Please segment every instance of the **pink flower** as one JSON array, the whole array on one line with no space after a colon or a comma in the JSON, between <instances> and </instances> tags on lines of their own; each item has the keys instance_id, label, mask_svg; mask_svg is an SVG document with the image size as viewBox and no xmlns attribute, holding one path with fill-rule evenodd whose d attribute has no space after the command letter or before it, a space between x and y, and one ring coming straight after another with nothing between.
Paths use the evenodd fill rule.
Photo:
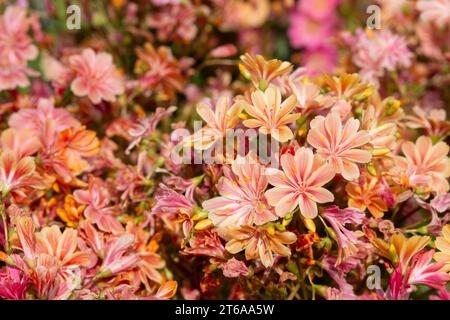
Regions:
<instances>
[{"instance_id":1,"label":"pink flower","mask_svg":"<svg viewBox=\"0 0 450 320\"><path fill-rule=\"evenodd\" d=\"M218 267L223 270L223 273L225 277L230 278L236 278L241 276L245 276L250 272L245 264L245 263L234 258L232 258Z\"/></svg>"},{"instance_id":2,"label":"pink flower","mask_svg":"<svg viewBox=\"0 0 450 320\"><path fill-rule=\"evenodd\" d=\"M29 68L25 65L19 65L21 64L13 65L0 60L0 91L6 90L10 90L14 89L18 87L28 87L30 83L28 76L33 76L35 77L39 75L39 73Z\"/></svg>"},{"instance_id":3,"label":"pink flower","mask_svg":"<svg viewBox=\"0 0 450 320\"><path fill-rule=\"evenodd\" d=\"M20 300L24 300L26 292L27 286L27 277L22 275L22 273L19 269L7 266L6 268L0 270L0 295L3 299Z\"/></svg>"},{"instance_id":4,"label":"pink flower","mask_svg":"<svg viewBox=\"0 0 450 320\"><path fill-rule=\"evenodd\" d=\"M439 26L444 27L450 23L450 0L436 0L430 1L426 0L421 0L417 2L417 8L420 12L420 20L427 22L432 22Z\"/></svg>"},{"instance_id":5,"label":"pink flower","mask_svg":"<svg viewBox=\"0 0 450 320\"><path fill-rule=\"evenodd\" d=\"M217 188L221 196L203 202L203 208L209 212L208 218L222 231L230 227L237 227L243 225L250 225L255 224L260 225L277 219L277 217L268 204L265 198L264 193L268 185L268 178L264 175L265 168L257 162L256 158L250 155L244 158L239 156L232 164L231 169L224 168L225 176L220 179L218 183Z\"/></svg>"},{"instance_id":6,"label":"pink flower","mask_svg":"<svg viewBox=\"0 0 450 320\"><path fill-rule=\"evenodd\" d=\"M192 255L212 257L223 259L225 255L225 249L217 233L207 230L209 231L202 231L196 232L194 236L189 240L189 246L183 250L183 253Z\"/></svg>"},{"instance_id":7,"label":"pink flower","mask_svg":"<svg viewBox=\"0 0 450 320\"><path fill-rule=\"evenodd\" d=\"M436 263L430 263L434 254L434 250L429 250L429 251L417 254L413 259L410 267L407 271L405 276L408 280L408 284L413 285L421 284L430 287L437 289L444 287L449 280L450 282L450 275L442 270L444 263L440 262Z\"/></svg>"},{"instance_id":8,"label":"pink flower","mask_svg":"<svg viewBox=\"0 0 450 320\"><path fill-rule=\"evenodd\" d=\"M402 144L402 150L406 158L400 157L395 158L396 164L401 170L411 173L408 178L413 187L420 185L439 193L446 193L449 189L449 184L446 178L450 177L450 161L448 157L449 147L445 142L439 142L433 145L430 137L422 136L417 139L415 145L412 141L407 141ZM417 184L413 181L420 181Z\"/></svg>"},{"instance_id":9,"label":"pink flower","mask_svg":"<svg viewBox=\"0 0 450 320\"><path fill-rule=\"evenodd\" d=\"M97 178L92 178L89 182L88 190L78 190L74 191L75 200L80 204L88 205L83 214L88 218L92 219L102 231L116 234L123 231L123 227L116 218L115 215L116 210L110 206L111 197L108 190L101 179Z\"/></svg>"},{"instance_id":10,"label":"pink flower","mask_svg":"<svg viewBox=\"0 0 450 320\"><path fill-rule=\"evenodd\" d=\"M147 20L148 26L157 30L157 36L160 41L181 41L185 43L188 43L194 39L197 34L198 29L196 25L196 8L188 2L181 4L171 4L163 7L159 10L151 14Z\"/></svg>"},{"instance_id":11,"label":"pink flower","mask_svg":"<svg viewBox=\"0 0 450 320\"><path fill-rule=\"evenodd\" d=\"M350 45L354 53L353 60L356 65L361 68L361 76L364 81L369 82L379 85L378 80L384 75L385 71L393 71L397 68L408 68L411 64L413 55L407 46L406 38L392 33L388 30L383 30L367 33L362 30L358 30L354 39L354 43Z\"/></svg>"},{"instance_id":12,"label":"pink flower","mask_svg":"<svg viewBox=\"0 0 450 320\"><path fill-rule=\"evenodd\" d=\"M335 13L336 7L342 0L317 0L313 1L300 1L298 5L298 11L309 14L312 17L323 22L326 20L331 18Z\"/></svg>"},{"instance_id":13,"label":"pink flower","mask_svg":"<svg viewBox=\"0 0 450 320\"><path fill-rule=\"evenodd\" d=\"M38 138L29 130L18 130L10 128L2 132L1 137L1 146L3 150L10 150L14 152L16 156L20 159L26 156L30 156L36 152L40 149L40 142Z\"/></svg>"},{"instance_id":14,"label":"pink flower","mask_svg":"<svg viewBox=\"0 0 450 320\"><path fill-rule=\"evenodd\" d=\"M131 252L135 242L134 236L129 234L124 234L118 238L109 240L106 244L105 248L104 257L100 270L96 277L98 278L109 277L123 271L128 270L134 267L139 260L139 256L135 253Z\"/></svg>"},{"instance_id":15,"label":"pink flower","mask_svg":"<svg viewBox=\"0 0 450 320\"><path fill-rule=\"evenodd\" d=\"M362 236L345 228L345 224L350 224L357 225L361 224L365 216L363 212L352 208L340 209L336 206L330 206L324 211L323 216L330 224L334 231L338 245L338 257L335 264L338 265L355 255L364 248L364 243L358 239Z\"/></svg>"},{"instance_id":16,"label":"pink flower","mask_svg":"<svg viewBox=\"0 0 450 320\"><path fill-rule=\"evenodd\" d=\"M360 124L359 120L352 118L348 119L343 128L340 117L337 112L331 112L326 117L318 116L313 119L310 124L311 128L308 134L307 139L308 143L317 149L317 153L325 159L326 159L336 173L340 173L345 179L350 181L359 177L360 173L359 169L356 163L366 163L370 161L372 154L368 151L357 149L370 141L370 135L364 130L358 131Z\"/></svg>"},{"instance_id":17,"label":"pink flower","mask_svg":"<svg viewBox=\"0 0 450 320\"><path fill-rule=\"evenodd\" d=\"M27 61L35 59L38 54L37 48L32 44L32 40L27 33L32 19L27 18L27 14L25 9L17 6L8 6L5 12L0 18L0 61L6 62L11 66L22 66L26 65Z\"/></svg>"},{"instance_id":18,"label":"pink flower","mask_svg":"<svg viewBox=\"0 0 450 320\"><path fill-rule=\"evenodd\" d=\"M294 11L290 17L291 24L288 31L290 42L294 48L305 47L309 49L319 47L326 43L333 33L334 16L329 17L326 21L322 21L314 19L305 12L301 11Z\"/></svg>"},{"instance_id":19,"label":"pink flower","mask_svg":"<svg viewBox=\"0 0 450 320\"><path fill-rule=\"evenodd\" d=\"M112 102L116 100L116 95L121 95L124 91L124 84L113 63L112 56L107 53L100 53L96 54L92 49L84 49L81 54L72 56L69 59L70 66L75 74L75 78L71 85L71 90L78 96L88 96L93 103L97 104L104 100Z\"/></svg>"},{"instance_id":20,"label":"pink flower","mask_svg":"<svg viewBox=\"0 0 450 320\"><path fill-rule=\"evenodd\" d=\"M275 211L278 216L283 217L288 213L292 211L299 205L301 215L307 218L314 218L317 214L317 203L326 203L334 200L334 195L329 191L322 187L332 179L335 175L334 171L316 156L314 156L311 149L302 147L296 150L294 155L288 153L281 155L281 164L283 171L276 169L267 169L269 183L275 187L265 192L265 195L270 205L275 206Z\"/></svg>"},{"instance_id":21,"label":"pink flower","mask_svg":"<svg viewBox=\"0 0 450 320\"><path fill-rule=\"evenodd\" d=\"M35 171L35 165L33 157L25 157L18 159L12 150L6 150L0 156L0 191L4 198L10 191L13 197L19 197L24 198L26 195L25 190L37 189L42 188L42 184L41 179Z\"/></svg>"},{"instance_id":22,"label":"pink flower","mask_svg":"<svg viewBox=\"0 0 450 320\"><path fill-rule=\"evenodd\" d=\"M336 66L337 62L337 51L335 47L331 45L325 44L317 48L313 49L306 50L303 57L303 65L307 70L307 74L313 76L319 75L328 72L332 72Z\"/></svg>"}]
</instances>

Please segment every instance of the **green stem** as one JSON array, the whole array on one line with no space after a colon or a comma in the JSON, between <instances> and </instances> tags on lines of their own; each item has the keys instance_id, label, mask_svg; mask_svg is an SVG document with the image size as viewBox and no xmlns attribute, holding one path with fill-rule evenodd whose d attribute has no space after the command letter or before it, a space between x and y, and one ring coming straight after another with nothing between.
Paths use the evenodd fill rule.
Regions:
<instances>
[{"instance_id":1,"label":"green stem","mask_svg":"<svg viewBox=\"0 0 450 320\"><path fill-rule=\"evenodd\" d=\"M0 197L0 213L2 220L4 231L5 248L6 252L9 256L10 253L9 240L9 235L7 223L7 219L5 207L4 202L2 197Z\"/></svg>"}]
</instances>

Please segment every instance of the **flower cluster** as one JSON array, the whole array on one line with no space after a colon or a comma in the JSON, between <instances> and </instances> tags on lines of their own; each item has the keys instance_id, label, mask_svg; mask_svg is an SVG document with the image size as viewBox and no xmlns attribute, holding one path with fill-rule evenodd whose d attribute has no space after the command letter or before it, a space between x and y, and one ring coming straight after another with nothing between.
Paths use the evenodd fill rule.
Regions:
<instances>
[{"instance_id":1,"label":"flower cluster","mask_svg":"<svg viewBox=\"0 0 450 320\"><path fill-rule=\"evenodd\" d=\"M380 0L382 29L365 29L366 16L347 0L243 0L183 1L173 0L84 2L79 30L67 30L64 10L50 1L20 0L0 4L0 299L363 299L449 299L450 263L450 122L447 117L450 58L450 0L391 1Z\"/></svg>"}]
</instances>

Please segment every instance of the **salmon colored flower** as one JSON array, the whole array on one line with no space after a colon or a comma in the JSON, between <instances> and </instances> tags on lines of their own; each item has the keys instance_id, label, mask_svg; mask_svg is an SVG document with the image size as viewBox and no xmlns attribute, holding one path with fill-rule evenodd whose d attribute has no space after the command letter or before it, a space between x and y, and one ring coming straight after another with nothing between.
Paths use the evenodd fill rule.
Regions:
<instances>
[{"instance_id":1,"label":"salmon colored flower","mask_svg":"<svg viewBox=\"0 0 450 320\"><path fill-rule=\"evenodd\" d=\"M335 175L334 171L327 165L316 155L314 155L311 149L302 147L296 150L295 155L287 153L281 156L281 163L282 171L277 169L267 169L269 183L275 187L265 192L265 195L270 205L275 206L275 211L278 216L283 217L288 213L292 212L298 205L301 215L307 218L313 218L317 216L318 209L316 203L324 203L334 201L334 195L322 186L329 182Z\"/></svg>"},{"instance_id":2,"label":"salmon colored flower","mask_svg":"<svg viewBox=\"0 0 450 320\"><path fill-rule=\"evenodd\" d=\"M144 47L136 50L136 53L138 57L135 67L135 72L140 76L138 82L141 87L157 92L162 100L168 100L174 97L177 92L182 92L185 85L186 79L184 74L189 64L187 61L178 61L174 56L170 48L169 47L161 46L156 49L150 44L148 42Z\"/></svg>"},{"instance_id":3,"label":"salmon colored flower","mask_svg":"<svg viewBox=\"0 0 450 320\"><path fill-rule=\"evenodd\" d=\"M433 145L430 137L424 136L420 136L415 143L408 141L404 142L401 149L406 158L400 156L395 158L395 164L402 172L410 172L406 178L409 180L409 184L413 187L421 186L433 191L440 193L446 193L449 189L449 183L447 179L450 175L450 159L448 158L449 146L444 142L439 142Z\"/></svg>"},{"instance_id":4,"label":"salmon colored flower","mask_svg":"<svg viewBox=\"0 0 450 320\"><path fill-rule=\"evenodd\" d=\"M81 54L72 56L69 59L70 66L75 74L75 78L71 85L71 90L78 96L87 96L94 104L98 104L103 100L112 102L116 100L116 95L121 95L124 91L124 84L113 63L112 56L107 53L100 53L96 54L92 49L84 49Z\"/></svg>"},{"instance_id":5,"label":"salmon colored flower","mask_svg":"<svg viewBox=\"0 0 450 320\"><path fill-rule=\"evenodd\" d=\"M360 181L350 182L347 184L345 189L349 197L348 202L348 206L354 208L364 211L368 209L371 214L376 218L381 218L388 209L387 205L383 197L383 192L384 186L377 178L372 176L368 174L366 174L360 177Z\"/></svg>"},{"instance_id":6,"label":"salmon colored flower","mask_svg":"<svg viewBox=\"0 0 450 320\"><path fill-rule=\"evenodd\" d=\"M220 179L218 183L217 188L221 196L203 202L203 208L209 212L208 217L219 230L224 231L228 228L255 224L259 225L278 219L265 198L264 193L268 185L268 179L265 175L265 168L255 160L257 159L250 155L244 158L239 156L232 164L230 168L224 168L224 172L225 176Z\"/></svg>"},{"instance_id":7,"label":"salmon colored flower","mask_svg":"<svg viewBox=\"0 0 450 320\"><path fill-rule=\"evenodd\" d=\"M442 229L442 236L436 238L435 245L436 247L439 251L435 253L434 258L436 261L440 262L445 263L444 270L448 272L450 272L450 224L446 224Z\"/></svg>"},{"instance_id":8,"label":"salmon colored flower","mask_svg":"<svg viewBox=\"0 0 450 320\"><path fill-rule=\"evenodd\" d=\"M230 104L230 100L226 97L220 97L216 104L214 112L206 103L201 103L197 105L197 112L206 123L204 127L189 137L185 138L184 143L188 145L192 145L197 149L204 150L208 149L218 141L220 141L226 137L227 130L234 128L239 123L240 119L238 116L242 109L241 103L237 102L231 105Z\"/></svg>"},{"instance_id":9,"label":"salmon colored flower","mask_svg":"<svg viewBox=\"0 0 450 320\"><path fill-rule=\"evenodd\" d=\"M133 236L129 234L124 234L118 238L112 239L106 243L103 262L99 272L97 278L109 277L123 271L128 270L134 267L138 261L139 257L136 253L132 252L132 248L135 244L135 240Z\"/></svg>"},{"instance_id":10,"label":"salmon colored flower","mask_svg":"<svg viewBox=\"0 0 450 320\"><path fill-rule=\"evenodd\" d=\"M259 90L253 92L251 96L252 104L243 101L242 104L248 114L254 118L244 120L243 123L246 127L253 128L259 128L260 132L266 135L270 134L275 139L281 142L285 142L293 138L294 136L291 130L287 125L296 121L300 116L300 114L291 114L295 107L297 102L295 95L292 95L282 102L282 99L280 91L277 87L270 87L263 92Z\"/></svg>"},{"instance_id":11,"label":"salmon colored flower","mask_svg":"<svg viewBox=\"0 0 450 320\"><path fill-rule=\"evenodd\" d=\"M65 222L68 227L76 227L83 214L85 207L84 205L77 205L75 200L72 195L65 195L63 207L59 207L56 211L58 216Z\"/></svg>"},{"instance_id":12,"label":"salmon colored flower","mask_svg":"<svg viewBox=\"0 0 450 320\"><path fill-rule=\"evenodd\" d=\"M255 87L259 88L261 90L265 90L272 81L279 77L292 71L293 67L291 63L275 59L267 61L260 55L253 56L253 55L247 53L240 57L242 64L239 65L241 72L248 75L251 79Z\"/></svg>"},{"instance_id":13,"label":"salmon colored flower","mask_svg":"<svg viewBox=\"0 0 450 320\"><path fill-rule=\"evenodd\" d=\"M413 109L414 114L408 115L405 116L405 124L409 127L413 129L425 129L428 135L432 137L440 137L444 138L450 134L450 121L445 120L447 117L445 109L432 109L427 112L419 106L414 106Z\"/></svg>"},{"instance_id":14,"label":"salmon colored flower","mask_svg":"<svg viewBox=\"0 0 450 320\"><path fill-rule=\"evenodd\" d=\"M359 148L370 141L370 135L364 130L358 131L360 124L359 120L352 118L348 119L343 127L338 112L332 112L325 117L321 116L315 117L310 123L311 128L308 134L307 139L308 143L317 149L317 153L325 159L326 159L336 173L340 173L345 179L350 181L359 177L360 173L359 169L356 163L366 163L370 161L371 157L371 152Z\"/></svg>"},{"instance_id":15,"label":"salmon colored flower","mask_svg":"<svg viewBox=\"0 0 450 320\"><path fill-rule=\"evenodd\" d=\"M4 198L10 191L13 197L26 197L25 190L37 189L42 188L42 184L38 174L35 171L35 165L33 157L25 157L19 160L17 158L13 151L4 151L0 156L0 190Z\"/></svg>"},{"instance_id":16,"label":"salmon colored flower","mask_svg":"<svg viewBox=\"0 0 450 320\"><path fill-rule=\"evenodd\" d=\"M259 259L266 268L271 267L274 263L274 253L283 257L289 257L292 253L287 245L295 242L297 238L295 234L291 232L280 232L274 229L269 230L262 227L243 226L241 227L230 231L231 240L227 243L225 247L228 252L235 254L245 250L245 259L250 260Z\"/></svg>"},{"instance_id":17,"label":"salmon colored flower","mask_svg":"<svg viewBox=\"0 0 450 320\"><path fill-rule=\"evenodd\" d=\"M116 210L114 207L110 206L111 196L103 181L98 178L90 178L88 190L78 190L74 191L74 197L77 203L82 204L87 206L84 212L85 218L91 219L96 223L100 230L107 232L111 232L116 234L123 231L123 227L115 216Z\"/></svg>"},{"instance_id":18,"label":"salmon colored flower","mask_svg":"<svg viewBox=\"0 0 450 320\"><path fill-rule=\"evenodd\" d=\"M3 150L8 150L13 151L16 156L20 159L24 157L29 156L37 152L41 147L39 139L34 135L32 131L26 129L18 130L10 128L2 132L1 137L1 146Z\"/></svg>"}]
</instances>

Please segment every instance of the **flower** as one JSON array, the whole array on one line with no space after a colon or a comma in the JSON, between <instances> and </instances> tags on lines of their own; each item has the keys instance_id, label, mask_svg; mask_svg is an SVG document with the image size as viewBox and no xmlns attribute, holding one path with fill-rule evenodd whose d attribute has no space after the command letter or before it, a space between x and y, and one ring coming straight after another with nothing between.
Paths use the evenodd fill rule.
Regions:
<instances>
[{"instance_id":1,"label":"flower","mask_svg":"<svg viewBox=\"0 0 450 320\"><path fill-rule=\"evenodd\" d=\"M356 208L363 211L367 208L372 215L376 218L381 218L388 209L387 205L383 197L384 185L377 178L372 176L368 174L364 174L361 178L359 182L351 182L347 184L345 189L349 196L348 205L349 207Z\"/></svg>"},{"instance_id":2,"label":"flower","mask_svg":"<svg viewBox=\"0 0 450 320\"><path fill-rule=\"evenodd\" d=\"M25 87L29 86L30 82L28 76L36 77L40 74L24 65L12 65L4 61L0 61L0 91L16 89L18 87Z\"/></svg>"},{"instance_id":3,"label":"flower","mask_svg":"<svg viewBox=\"0 0 450 320\"><path fill-rule=\"evenodd\" d=\"M329 19L333 15L337 5L342 1L340 0L318 0L313 2L307 1L300 1L298 5L298 10L305 13L309 14L313 18L322 21Z\"/></svg>"},{"instance_id":4,"label":"flower","mask_svg":"<svg viewBox=\"0 0 450 320\"><path fill-rule=\"evenodd\" d=\"M14 197L26 198L25 190L39 189L43 187L39 176L35 171L35 163L33 157L23 157L19 161L13 151L6 150L0 156L0 190L4 198L9 192Z\"/></svg>"},{"instance_id":5,"label":"flower","mask_svg":"<svg viewBox=\"0 0 450 320\"><path fill-rule=\"evenodd\" d=\"M295 48L303 47L316 49L326 43L327 39L331 38L333 32L334 16L330 15L325 21L313 19L309 14L309 12L297 11L297 10L292 13L290 18L291 24L288 30L288 34L291 45Z\"/></svg>"},{"instance_id":6,"label":"flower","mask_svg":"<svg viewBox=\"0 0 450 320\"><path fill-rule=\"evenodd\" d=\"M245 249L245 257L247 260L260 259L265 268L271 267L274 263L273 252L283 257L289 257L291 253L290 249L284 245L290 244L295 242L297 238L295 234L291 232L280 232L276 230L268 230L262 227L243 226L230 231L231 240L227 242L225 247L228 252L235 254Z\"/></svg>"},{"instance_id":7,"label":"flower","mask_svg":"<svg viewBox=\"0 0 450 320\"><path fill-rule=\"evenodd\" d=\"M189 247L184 248L183 253L185 254L201 256L213 257L223 259L225 255L225 249L217 233L209 230L204 231L199 231L195 233L193 237L190 238L189 243Z\"/></svg>"},{"instance_id":8,"label":"flower","mask_svg":"<svg viewBox=\"0 0 450 320\"><path fill-rule=\"evenodd\" d=\"M250 77L254 85L260 89L265 90L272 81L281 76L288 73L292 70L292 65L288 62L282 61L275 59L267 61L260 55L253 56L247 53L240 57L242 64L239 65L241 72Z\"/></svg>"},{"instance_id":9,"label":"flower","mask_svg":"<svg viewBox=\"0 0 450 320\"><path fill-rule=\"evenodd\" d=\"M241 276L245 276L250 272L245 264L245 263L234 258L232 258L218 267L223 270L223 275L228 278L236 278Z\"/></svg>"},{"instance_id":10,"label":"flower","mask_svg":"<svg viewBox=\"0 0 450 320\"><path fill-rule=\"evenodd\" d=\"M242 101L242 104L246 112L254 118L244 120L243 123L247 128L259 128L260 132L266 135L270 134L275 139L281 142L285 142L293 138L294 136L291 130L287 125L292 123L300 117L300 114L290 114L295 107L297 102L295 95L292 95L282 102L280 90L276 87L269 87L264 92L259 90L255 91L251 95L252 104Z\"/></svg>"},{"instance_id":11,"label":"flower","mask_svg":"<svg viewBox=\"0 0 450 320\"><path fill-rule=\"evenodd\" d=\"M150 44L146 43L144 48L138 48L136 51L138 59L135 66L135 71L139 76L139 85L143 88L149 89L159 93L161 99L166 100L173 98L177 92L182 92L185 84L185 77L183 73L185 70L187 65L183 61L179 61L174 57L170 48L168 47L161 46L156 49Z\"/></svg>"},{"instance_id":12,"label":"flower","mask_svg":"<svg viewBox=\"0 0 450 320\"><path fill-rule=\"evenodd\" d=\"M10 128L2 132L1 137L1 146L3 150L8 150L12 151L16 155L18 159L31 155L37 152L41 147L39 139L34 135L32 131L26 129L18 130Z\"/></svg>"},{"instance_id":13,"label":"flower","mask_svg":"<svg viewBox=\"0 0 450 320\"><path fill-rule=\"evenodd\" d=\"M393 71L397 68L408 68L412 62L412 54L407 45L406 39L402 36L393 33L386 29L375 31L370 30L366 32L360 29L357 32L352 44L350 44L353 52L353 60L356 65L361 68L361 76L364 81L374 83L378 88L379 84L378 79L382 77L386 71Z\"/></svg>"},{"instance_id":14,"label":"flower","mask_svg":"<svg viewBox=\"0 0 450 320\"><path fill-rule=\"evenodd\" d=\"M148 26L157 30L157 36L160 41L180 41L187 43L194 39L197 34L198 29L196 26L196 16L195 7L187 3L181 3L179 4L175 4L164 6L156 12L150 15L147 21Z\"/></svg>"},{"instance_id":15,"label":"flower","mask_svg":"<svg viewBox=\"0 0 450 320\"><path fill-rule=\"evenodd\" d=\"M303 147L296 150L294 155L288 153L281 155L281 163L282 171L277 169L267 169L269 183L275 187L265 192L265 195L270 205L275 206L275 211L278 216L283 217L288 213L292 211L299 205L301 215L306 218L314 218L318 212L316 203L326 203L334 200L334 195L322 186L329 182L335 175L334 171L328 166L316 155L313 155L312 149Z\"/></svg>"},{"instance_id":16,"label":"flower","mask_svg":"<svg viewBox=\"0 0 450 320\"><path fill-rule=\"evenodd\" d=\"M250 154L245 158L239 157L232 163L231 168L224 168L225 176L220 179L217 185L217 189L221 196L204 201L202 205L205 210L208 211L208 218L212 220L213 224L223 231L228 228L255 224L260 225L277 219L277 217L268 204L265 198L264 193L268 185L268 179L264 174L265 168L257 162L256 158Z\"/></svg>"},{"instance_id":17,"label":"flower","mask_svg":"<svg viewBox=\"0 0 450 320\"><path fill-rule=\"evenodd\" d=\"M197 149L204 150L208 149L216 143L226 137L227 130L235 127L240 120L238 116L242 109L241 103L237 102L231 105L230 100L226 97L220 97L216 103L214 112L206 103L202 102L197 105L197 112L206 123L204 127L196 132L192 135L184 139L184 145L194 146Z\"/></svg>"},{"instance_id":18,"label":"flower","mask_svg":"<svg viewBox=\"0 0 450 320\"><path fill-rule=\"evenodd\" d=\"M429 1L419 0L416 6L420 13L420 19L425 22L432 22L439 26L444 27L450 23L450 0L439 0Z\"/></svg>"},{"instance_id":19,"label":"flower","mask_svg":"<svg viewBox=\"0 0 450 320\"><path fill-rule=\"evenodd\" d=\"M450 224L446 224L442 229L442 236L436 238L435 245L436 247L439 251L435 253L434 258L436 261L441 262L445 264L444 270L448 272L450 272Z\"/></svg>"},{"instance_id":20,"label":"flower","mask_svg":"<svg viewBox=\"0 0 450 320\"><path fill-rule=\"evenodd\" d=\"M349 230L345 228L345 224L351 224L356 225L361 224L364 217L364 213L356 209L350 208L340 209L336 206L332 206L325 209L323 216L331 225L334 231L338 245L338 257L336 260L336 265L338 265L355 255L364 248L365 244L360 240L361 234Z\"/></svg>"},{"instance_id":21,"label":"flower","mask_svg":"<svg viewBox=\"0 0 450 320\"><path fill-rule=\"evenodd\" d=\"M449 190L449 184L446 178L450 177L450 160L447 156L450 147L444 142L439 142L433 145L430 137L424 136L420 136L415 143L406 140L402 145L401 149L406 158L399 156L395 158L395 163L398 168L405 172L410 172L408 179L412 187L417 187L421 185L431 190L442 194Z\"/></svg>"},{"instance_id":22,"label":"flower","mask_svg":"<svg viewBox=\"0 0 450 320\"><path fill-rule=\"evenodd\" d=\"M135 241L134 237L129 234L125 234L115 239L112 239L107 242L105 247L104 258L101 266L99 272L96 277L98 278L109 277L123 271L133 268L139 260L139 256L131 250L134 245Z\"/></svg>"},{"instance_id":23,"label":"flower","mask_svg":"<svg viewBox=\"0 0 450 320\"><path fill-rule=\"evenodd\" d=\"M27 61L35 59L38 55L38 51L36 46L32 44L32 38L27 34L31 23L31 19L27 17L26 9L18 6L7 6L7 7L4 13L0 18L0 60L11 66L22 66L26 65Z\"/></svg>"},{"instance_id":24,"label":"flower","mask_svg":"<svg viewBox=\"0 0 450 320\"><path fill-rule=\"evenodd\" d=\"M121 95L124 91L124 84L113 63L112 57L110 54L101 52L97 54L91 49L84 49L81 54L72 56L69 59L70 66L75 74L75 78L71 85L71 89L76 96L87 96L94 104L98 104L103 100L113 102L116 100L116 95Z\"/></svg>"},{"instance_id":25,"label":"flower","mask_svg":"<svg viewBox=\"0 0 450 320\"><path fill-rule=\"evenodd\" d=\"M426 252L419 253L414 257L410 267L407 271L405 278L409 279L408 280L408 284L412 285L421 284L437 289L443 288L448 281L450 281L450 275L442 271L443 263L430 263L434 254L435 250L430 250Z\"/></svg>"},{"instance_id":26,"label":"flower","mask_svg":"<svg viewBox=\"0 0 450 320\"><path fill-rule=\"evenodd\" d=\"M83 214L88 218L93 220L102 231L115 233L116 234L124 230L120 222L116 219L114 215L116 211L113 207L109 206L111 199L110 193L100 178L92 178L89 182L88 190L76 190L73 194L76 202L87 206Z\"/></svg>"},{"instance_id":27,"label":"flower","mask_svg":"<svg viewBox=\"0 0 450 320\"><path fill-rule=\"evenodd\" d=\"M25 296L27 287L27 277L23 275L19 269L12 267L7 266L5 269L0 269L0 295L3 299L18 300L25 300Z\"/></svg>"},{"instance_id":28,"label":"flower","mask_svg":"<svg viewBox=\"0 0 450 320\"><path fill-rule=\"evenodd\" d=\"M303 64L306 69L308 75L314 76L322 74L326 72L330 72L336 67L337 61L337 49L333 46L328 44L324 44L316 48L305 51L303 58Z\"/></svg>"},{"instance_id":29,"label":"flower","mask_svg":"<svg viewBox=\"0 0 450 320\"><path fill-rule=\"evenodd\" d=\"M357 148L362 146L370 141L370 136L366 131L362 130L358 131L360 124L359 120L352 118L348 119L343 128L338 112L331 112L326 117L318 116L313 119L310 124L311 128L308 134L307 139L308 143L317 149L317 153L325 159L329 163L336 173L340 173L345 179L350 181L359 177L360 173L359 169L356 163L366 163L371 160L371 152Z\"/></svg>"}]
</instances>

